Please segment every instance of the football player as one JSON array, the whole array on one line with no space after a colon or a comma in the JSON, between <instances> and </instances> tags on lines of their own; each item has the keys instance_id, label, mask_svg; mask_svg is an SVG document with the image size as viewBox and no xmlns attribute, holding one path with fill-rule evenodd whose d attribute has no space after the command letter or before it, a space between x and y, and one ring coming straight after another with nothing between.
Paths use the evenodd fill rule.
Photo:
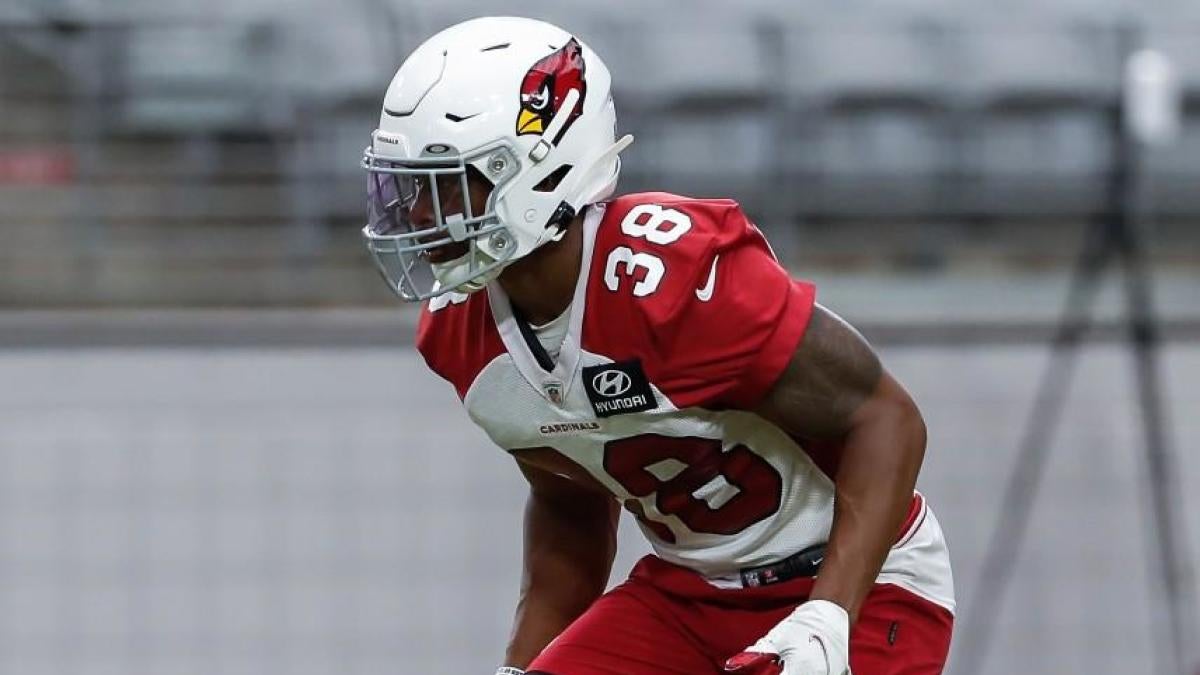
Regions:
<instances>
[{"instance_id":1,"label":"football player","mask_svg":"<svg viewBox=\"0 0 1200 675\"><path fill-rule=\"evenodd\" d=\"M723 673L809 675L928 675L940 672L948 651L955 605L945 540L933 513L914 487L925 449L926 430L916 405L855 330L816 302L813 285L791 279L736 201L653 193L612 197L629 135L617 139L609 70L585 42L553 25L521 18L480 18L448 28L418 47L400 67L386 93L380 122L363 160L369 179L368 248L389 285L407 301L424 301L416 345L429 366L455 388L472 420L514 459L530 485L525 518L524 579L502 674L618 675ZM655 552L638 563L625 582L606 593L620 506L634 514Z\"/></svg>"}]
</instances>

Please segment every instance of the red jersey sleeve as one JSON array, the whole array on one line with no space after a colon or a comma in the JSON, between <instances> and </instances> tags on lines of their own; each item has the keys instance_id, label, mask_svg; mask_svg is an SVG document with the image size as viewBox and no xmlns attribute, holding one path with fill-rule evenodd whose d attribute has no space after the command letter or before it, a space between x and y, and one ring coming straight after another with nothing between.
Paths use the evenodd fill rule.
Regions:
<instances>
[{"instance_id":1,"label":"red jersey sleeve","mask_svg":"<svg viewBox=\"0 0 1200 675\"><path fill-rule=\"evenodd\" d=\"M432 299L422 306L416 337L416 348L431 369L454 386L459 398L463 399L479 374L487 364L506 351L492 319L486 293L479 292L467 296L453 293Z\"/></svg>"},{"instance_id":2,"label":"red jersey sleeve","mask_svg":"<svg viewBox=\"0 0 1200 675\"><path fill-rule=\"evenodd\" d=\"M639 324L643 349L636 349L650 380L679 407L754 408L780 376L802 339L815 303L815 287L810 283L793 280L775 258L761 232L751 223L737 203L730 200L689 200L675 197L675 201L657 200L664 206L685 214L692 225L685 234L668 244L657 245L642 238L625 236L622 244L661 258L665 269L655 292L629 301L637 310L626 314L627 319ZM620 199L614 219L621 216Z\"/></svg>"}]
</instances>

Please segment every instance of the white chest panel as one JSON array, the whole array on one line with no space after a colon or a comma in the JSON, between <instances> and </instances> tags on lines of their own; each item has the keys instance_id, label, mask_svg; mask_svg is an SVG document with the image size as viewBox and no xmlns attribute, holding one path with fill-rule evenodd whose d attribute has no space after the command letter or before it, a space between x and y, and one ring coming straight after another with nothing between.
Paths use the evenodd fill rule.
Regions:
<instances>
[{"instance_id":1,"label":"white chest panel","mask_svg":"<svg viewBox=\"0 0 1200 675\"><path fill-rule=\"evenodd\" d=\"M523 448L551 447L572 460L629 507L640 503L642 527L660 557L710 575L723 575L740 568L775 561L827 538L832 520L833 484L788 435L756 415L737 410L713 411L697 408L677 409L657 387L650 385L659 405L655 410L596 418L581 378L583 367L611 363L612 359L582 351L579 366L561 388L561 405L552 403L518 370L511 355L501 354L481 371L463 400L471 417L500 447L516 452ZM678 444L685 452L662 458L653 449ZM765 494L740 495L738 481ZM700 480L670 481L688 471ZM689 486L689 494L665 494L678 491L680 483ZM741 478L756 476L753 487ZM663 536L662 527L669 528L669 538Z\"/></svg>"}]
</instances>

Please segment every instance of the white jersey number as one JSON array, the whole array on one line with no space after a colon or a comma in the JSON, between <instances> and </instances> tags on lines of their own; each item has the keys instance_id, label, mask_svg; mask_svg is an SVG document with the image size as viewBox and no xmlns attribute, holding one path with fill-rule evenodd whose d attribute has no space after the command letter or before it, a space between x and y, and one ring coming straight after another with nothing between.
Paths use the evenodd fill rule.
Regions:
<instances>
[{"instance_id":1,"label":"white jersey number","mask_svg":"<svg viewBox=\"0 0 1200 675\"><path fill-rule=\"evenodd\" d=\"M428 311L432 313L439 311L450 305L455 305L464 303L469 299L469 295L452 291L431 298L428 303Z\"/></svg>"},{"instance_id":2,"label":"white jersey number","mask_svg":"<svg viewBox=\"0 0 1200 675\"><path fill-rule=\"evenodd\" d=\"M652 243L660 245L667 245L675 242L691 229L692 221L688 215L679 211L652 204L641 204L631 209L621 223L622 231L629 236L643 238ZM661 229L664 224L668 225L667 229Z\"/></svg>"},{"instance_id":3,"label":"white jersey number","mask_svg":"<svg viewBox=\"0 0 1200 675\"><path fill-rule=\"evenodd\" d=\"M653 244L668 245L677 241L692 228L691 218L685 213L653 204L640 204L630 210L621 223L622 232L632 237L642 238ZM627 247L621 246L612 250L606 261L604 279L608 290L615 292L620 289L621 279L617 269L623 269L623 276L636 277L639 268L644 271L642 277L634 282L632 290L635 297L644 297L656 291L665 275L666 268L661 258L650 253L636 252Z\"/></svg>"},{"instance_id":4,"label":"white jersey number","mask_svg":"<svg viewBox=\"0 0 1200 675\"><path fill-rule=\"evenodd\" d=\"M623 266L625 276L633 277L639 267L645 270L645 275L633 284L632 291L635 297L643 297L652 293L657 289L665 274L665 266L661 259L656 256L646 253L633 251L629 248L622 246L614 249L607 258L604 276L605 283L610 291L617 291L620 286L620 278L617 273L618 267Z\"/></svg>"}]
</instances>

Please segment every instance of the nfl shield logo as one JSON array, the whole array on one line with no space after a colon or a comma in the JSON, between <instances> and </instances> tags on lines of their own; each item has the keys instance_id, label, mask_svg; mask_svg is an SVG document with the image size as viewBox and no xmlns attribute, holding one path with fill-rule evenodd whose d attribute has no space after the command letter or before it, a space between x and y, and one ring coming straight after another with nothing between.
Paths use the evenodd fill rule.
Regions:
<instances>
[{"instance_id":1,"label":"nfl shield logo","mask_svg":"<svg viewBox=\"0 0 1200 675\"><path fill-rule=\"evenodd\" d=\"M555 405L560 405L562 402L562 384L559 382L546 382L543 386L548 399Z\"/></svg>"}]
</instances>

